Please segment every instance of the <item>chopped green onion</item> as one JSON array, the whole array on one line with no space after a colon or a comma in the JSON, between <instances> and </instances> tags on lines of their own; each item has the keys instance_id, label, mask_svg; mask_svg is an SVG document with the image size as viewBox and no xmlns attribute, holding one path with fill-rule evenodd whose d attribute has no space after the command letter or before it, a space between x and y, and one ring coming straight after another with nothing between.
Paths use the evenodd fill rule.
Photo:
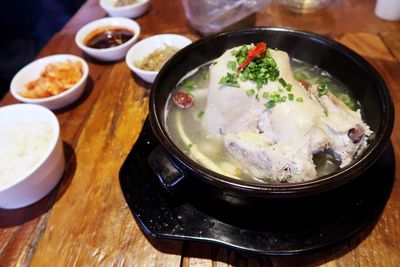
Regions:
<instances>
[{"instance_id":1,"label":"chopped green onion","mask_svg":"<svg viewBox=\"0 0 400 267\"><path fill-rule=\"evenodd\" d=\"M281 85L285 88L287 85L286 81L282 78L279 78L279 81Z\"/></svg>"},{"instance_id":2,"label":"chopped green onion","mask_svg":"<svg viewBox=\"0 0 400 267\"><path fill-rule=\"evenodd\" d=\"M197 118L202 118L205 112L203 111L199 111L197 115L199 117Z\"/></svg>"},{"instance_id":3,"label":"chopped green onion","mask_svg":"<svg viewBox=\"0 0 400 267\"><path fill-rule=\"evenodd\" d=\"M236 70L237 66L236 62L234 61L229 61L228 60L227 67L233 70Z\"/></svg>"},{"instance_id":4,"label":"chopped green onion","mask_svg":"<svg viewBox=\"0 0 400 267\"><path fill-rule=\"evenodd\" d=\"M257 66L256 65L254 62L255 61L251 61L248 65L249 68L253 68Z\"/></svg>"},{"instance_id":5,"label":"chopped green onion","mask_svg":"<svg viewBox=\"0 0 400 267\"><path fill-rule=\"evenodd\" d=\"M339 97L339 99L351 109L354 110L356 109L356 105L354 101L353 101L349 95L345 94L340 94Z\"/></svg>"},{"instance_id":6,"label":"chopped green onion","mask_svg":"<svg viewBox=\"0 0 400 267\"><path fill-rule=\"evenodd\" d=\"M294 75L295 80L299 81L302 80L306 80L306 78L303 72L298 71L297 73L295 70Z\"/></svg>"},{"instance_id":7,"label":"chopped green onion","mask_svg":"<svg viewBox=\"0 0 400 267\"><path fill-rule=\"evenodd\" d=\"M241 47L240 52L246 55L247 55L247 50L248 52L249 48L247 45L245 45Z\"/></svg>"},{"instance_id":8,"label":"chopped green onion","mask_svg":"<svg viewBox=\"0 0 400 267\"><path fill-rule=\"evenodd\" d=\"M265 107L269 109L273 108L275 106L275 102L271 100L264 104Z\"/></svg>"},{"instance_id":9,"label":"chopped green onion","mask_svg":"<svg viewBox=\"0 0 400 267\"><path fill-rule=\"evenodd\" d=\"M289 93L288 96L289 101L293 101L294 97L295 96L291 93Z\"/></svg>"},{"instance_id":10,"label":"chopped green onion","mask_svg":"<svg viewBox=\"0 0 400 267\"><path fill-rule=\"evenodd\" d=\"M227 86L235 87L239 87L239 85L237 81L239 74L235 73L227 73L227 75L220 78L219 84Z\"/></svg>"},{"instance_id":11,"label":"chopped green onion","mask_svg":"<svg viewBox=\"0 0 400 267\"><path fill-rule=\"evenodd\" d=\"M246 91L247 96L252 96L255 92L255 90L254 89L250 89Z\"/></svg>"},{"instance_id":12,"label":"chopped green onion","mask_svg":"<svg viewBox=\"0 0 400 267\"><path fill-rule=\"evenodd\" d=\"M303 102L303 98L301 97L297 97L296 100L298 102Z\"/></svg>"},{"instance_id":13,"label":"chopped green onion","mask_svg":"<svg viewBox=\"0 0 400 267\"><path fill-rule=\"evenodd\" d=\"M190 150L193 146L193 144L188 144L187 146Z\"/></svg>"},{"instance_id":14,"label":"chopped green onion","mask_svg":"<svg viewBox=\"0 0 400 267\"><path fill-rule=\"evenodd\" d=\"M291 92L292 86L292 84L287 84L286 89L286 91Z\"/></svg>"},{"instance_id":15,"label":"chopped green onion","mask_svg":"<svg viewBox=\"0 0 400 267\"><path fill-rule=\"evenodd\" d=\"M188 79L189 80L184 80L182 83L182 84L186 89L190 90L194 89L195 85L196 85L194 80L190 80Z\"/></svg>"},{"instance_id":16,"label":"chopped green onion","mask_svg":"<svg viewBox=\"0 0 400 267\"><path fill-rule=\"evenodd\" d=\"M244 57L239 57L237 60L238 63L241 64L247 59Z\"/></svg>"},{"instance_id":17,"label":"chopped green onion","mask_svg":"<svg viewBox=\"0 0 400 267\"><path fill-rule=\"evenodd\" d=\"M268 51L265 54L255 58L241 71L237 71L236 67L244 62L248 58L247 51L255 45L244 45L236 51L231 52L236 58L236 62L230 60L227 64L229 68L236 70L236 72L241 74L239 79L244 82L245 81L250 80L255 82L257 86L257 89L261 89L263 85L268 83L268 80L276 80L279 76L279 71L276 66L276 63ZM222 81L222 85L228 80L228 85L235 84L230 78Z\"/></svg>"},{"instance_id":18,"label":"chopped green onion","mask_svg":"<svg viewBox=\"0 0 400 267\"><path fill-rule=\"evenodd\" d=\"M263 94L263 98L268 98L269 95L268 92L264 92Z\"/></svg>"},{"instance_id":19,"label":"chopped green onion","mask_svg":"<svg viewBox=\"0 0 400 267\"><path fill-rule=\"evenodd\" d=\"M317 89L320 97L327 94L328 92L328 85L326 84L323 84L319 85Z\"/></svg>"},{"instance_id":20,"label":"chopped green onion","mask_svg":"<svg viewBox=\"0 0 400 267\"><path fill-rule=\"evenodd\" d=\"M280 92L275 92L272 94L270 94L269 99L275 102L279 102L280 97L281 97L279 93Z\"/></svg>"}]
</instances>

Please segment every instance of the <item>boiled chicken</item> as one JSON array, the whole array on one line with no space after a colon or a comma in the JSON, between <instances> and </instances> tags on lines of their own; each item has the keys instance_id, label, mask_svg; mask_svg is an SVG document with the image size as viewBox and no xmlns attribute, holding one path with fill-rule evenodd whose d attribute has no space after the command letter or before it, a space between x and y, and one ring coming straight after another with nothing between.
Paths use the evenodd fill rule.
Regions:
<instances>
[{"instance_id":1,"label":"boiled chicken","mask_svg":"<svg viewBox=\"0 0 400 267\"><path fill-rule=\"evenodd\" d=\"M228 68L228 62L236 60L232 52L235 48L227 51L210 66L210 77L206 108L203 122L210 135L218 136L223 138L226 151L240 163L243 170L256 179L279 182L300 182L315 179L317 174L312 155L324 151L331 151L336 160L340 161L342 167L350 163L356 154L366 147L368 137L371 133L369 127L361 118L360 110L354 111L349 108L329 92L323 95L318 93L318 85L314 85L307 89L295 80L291 67L288 54L283 51L268 49L271 56L275 61L279 72L279 77L257 89L255 83L249 80L243 81L239 78L237 87L221 85L220 81L222 77L232 70ZM266 93L270 95L279 91L287 97L289 92L282 92L279 80L281 78L292 86L290 92L295 99L278 103L273 107L266 107L262 96ZM257 92L249 97L248 91Z\"/></svg>"}]
</instances>

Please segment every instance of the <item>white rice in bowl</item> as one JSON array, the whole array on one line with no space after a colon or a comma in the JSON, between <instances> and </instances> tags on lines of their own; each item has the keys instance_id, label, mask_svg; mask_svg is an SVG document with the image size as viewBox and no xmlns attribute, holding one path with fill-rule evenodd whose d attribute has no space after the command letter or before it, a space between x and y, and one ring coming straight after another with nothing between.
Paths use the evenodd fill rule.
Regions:
<instances>
[{"instance_id":1,"label":"white rice in bowl","mask_svg":"<svg viewBox=\"0 0 400 267\"><path fill-rule=\"evenodd\" d=\"M29 122L21 123L6 125L0 127L0 188L4 187L29 174L35 167L45 156L50 147L53 134L53 130L50 124L42 122L37 122L33 123Z\"/></svg>"}]
</instances>

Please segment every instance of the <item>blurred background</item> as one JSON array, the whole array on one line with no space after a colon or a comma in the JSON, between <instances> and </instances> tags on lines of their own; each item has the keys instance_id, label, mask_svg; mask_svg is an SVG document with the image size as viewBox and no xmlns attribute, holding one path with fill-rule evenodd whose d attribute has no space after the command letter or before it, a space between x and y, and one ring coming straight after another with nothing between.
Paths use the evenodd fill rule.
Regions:
<instances>
[{"instance_id":1,"label":"blurred background","mask_svg":"<svg viewBox=\"0 0 400 267\"><path fill-rule=\"evenodd\" d=\"M0 28L3 32L0 36L0 42L1 46L0 53L0 100L8 90L12 77L24 66L35 58L37 54L54 34L59 31L86 0L20 0L16 1L2 0L0 3L0 9L3 13L0 17Z\"/></svg>"}]
</instances>

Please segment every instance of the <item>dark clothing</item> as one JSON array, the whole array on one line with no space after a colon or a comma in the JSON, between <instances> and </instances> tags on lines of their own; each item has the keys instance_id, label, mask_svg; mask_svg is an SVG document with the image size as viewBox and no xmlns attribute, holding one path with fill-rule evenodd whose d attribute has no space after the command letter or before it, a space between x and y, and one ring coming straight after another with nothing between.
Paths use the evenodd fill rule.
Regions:
<instances>
[{"instance_id":1,"label":"dark clothing","mask_svg":"<svg viewBox=\"0 0 400 267\"><path fill-rule=\"evenodd\" d=\"M0 16L0 27L1 31L0 42L0 99L9 90L9 86L12 78L20 69L30 62L33 61L37 54L49 40L53 34L60 30L76 11L85 0L24 0L12 1L2 0L0 3L0 10L2 10L2 16Z\"/></svg>"}]
</instances>

